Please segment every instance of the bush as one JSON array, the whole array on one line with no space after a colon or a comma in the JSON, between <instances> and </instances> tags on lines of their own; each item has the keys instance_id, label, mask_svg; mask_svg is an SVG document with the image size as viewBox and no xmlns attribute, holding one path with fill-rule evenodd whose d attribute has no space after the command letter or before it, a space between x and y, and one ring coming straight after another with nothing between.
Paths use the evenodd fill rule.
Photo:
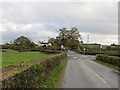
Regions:
<instances>
[{"instance_id":1,"label":"bush","mask_svg":"<svg viewBox=\"0 0 120 90\"><path fill-rule=\"evenodd\" d=\"M63 54L59 54L51 58L47 59L42 62L37 62L33 64L31 64L33 65L29 67L21 72L18 73L14 75L9 77L6 79L2 81L3 85L3 88L41 88L43 86L47 79L51 71L55 68L65 60L67 56L66 53L61 53Z\"/></svg>"},{"instance_id":2,"label":"bush","mask_svg":"<svg viewBox=\"0 0 120 90\"><path fill-rule=\"evenodd\" d=\"M106 50L108 51L103 51L103 53L111 56L119 56L120 57L119 51L117 50Z\"/></svg>"},{"instance_id":3,"label":"bush","mask_svg":"<svg viewBox=\"0 0 120 90\"><path fill-rule=\"evenodd\" d=\"M51 50L41 50L40 52L51 54L54 54L61 53L61 51Z\"/></svg>"},{"instance_id":4,"label":"bush","mask_svg":"<svg viewBox=\"0 0 120 90\"><path fill-rule=\"evenodd\" d=\"M96 60L97 60L107 63L117 66L120 68L120 57L114 56L110 56L103 54L97 54L96 56Z\"/></svg>"}]
</instances>

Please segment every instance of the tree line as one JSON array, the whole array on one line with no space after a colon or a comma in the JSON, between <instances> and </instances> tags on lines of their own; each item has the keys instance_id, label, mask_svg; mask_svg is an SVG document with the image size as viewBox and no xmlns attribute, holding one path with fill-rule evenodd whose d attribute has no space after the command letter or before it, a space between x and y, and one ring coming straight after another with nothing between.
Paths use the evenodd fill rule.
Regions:
<instances>
[{"instance_id":1,"label":"tree line","mask_svg":"<svg viewBox=\"0 0 120 90\"><path fill-rule=\"evenodd\" d=\"M87 44L84 44L84 43L81 38L82 38L82 37L79 31L76 27L72 27L69 29L68 29L64 27L64 28L59 29L59 34L54 38L50 38L49 37L48 42L40 41L38 41L38 44L36 44L31 40L27 37L23 36L21 36L11 42L10 40L10 42L3 45L2 46L3 49L11 49L16 50L21 52L22 51L32 51L30 50L34 51L47 50L60 50L61 45L63 45L64 46L66 50L73 50L77 51L76 50L82 53L83 52L85 51L82 49L87 48L86 51L87 52L93 52L91 53L96 52L94 53L99 52L100 46L102 44L95 44L97 43L91 44L90 43L88 48L87 46L86 48ZM116 50L114 51L120 50L120 46L113 44L110 45L112 46L108 46L103 50L104 49L100 49L103 51ZM39 46L39 44L44 44L43 46ZM92 47L89 46L93 45L92 46ZM46 45L47 44L49 45Z\"/></svg>"},{"instance_id":2,"label":"tree line","mask_svg":"<svg viewBox=\"0 0 120 90\"><path fill-rule=\"evenodd\" d=\"M46 42L51 44L52 45L46 48L49 49L60 50L60 46L63 45L64 45L66 49L74 50L78 48L79 46L80 48L80 44L84 42L81 41L81 36L79 31L76 27L72 27L72 28L68 30L69 29L65 28L59 29L59 35L55 37L57 38L49 38L48 42ZM36 44L31 40L28 38L24 36L21 36L11 42L9 43L4 44L2 47L2 48L6 49L4 48L8 49L12 49L20 51L28 51L34 49L41 49L42 47L46 47L45 45L40 47L40 46L37 45L39 44Z\"/></svg>"}]
</instances>

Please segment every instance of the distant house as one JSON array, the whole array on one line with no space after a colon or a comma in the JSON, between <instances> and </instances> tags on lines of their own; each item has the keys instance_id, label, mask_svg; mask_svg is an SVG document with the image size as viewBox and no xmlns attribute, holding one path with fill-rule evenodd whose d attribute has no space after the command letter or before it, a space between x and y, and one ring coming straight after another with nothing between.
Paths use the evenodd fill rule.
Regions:
<instances>
[{"instance_id":1,"label":"distant house","mask_svg":"<svg viewBox=\"0 0 120 90\"><path fill-rule=\"evenodd\" d=\"M102 45L102 49L105 49L109 46L111 45Z\"/></svg>"},{"instance_id":2,"label":"distant house","mask_svg":"<svg viewBox=\"0 0 120 90\"><path fill-rule=\"evenodd\" d=\"M51 43L41 42L37 45L40 46L47 46L45 47L51 46Z\"/></svg>"}]
</instances>

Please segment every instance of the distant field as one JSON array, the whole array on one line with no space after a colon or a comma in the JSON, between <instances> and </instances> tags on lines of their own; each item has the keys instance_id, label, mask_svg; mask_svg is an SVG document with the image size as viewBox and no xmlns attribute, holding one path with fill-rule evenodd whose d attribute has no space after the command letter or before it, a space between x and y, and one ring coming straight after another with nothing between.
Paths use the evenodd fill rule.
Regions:
<instances>
[{"instance_id":1,"label":"distant field","mask_svg":"<svg viewBox=\"0 0 120 90\"><path fill-rule=\"evenodd\" d=\"M2 66L6 66L12 64L17 64L24 61L28 61L32 59L36 59L48 56L48 54L46 54L38 52L19 52L12 50L4 49L2 53ZM1 61L0 64L1 66Z\"/></svg>"}]
</instances>

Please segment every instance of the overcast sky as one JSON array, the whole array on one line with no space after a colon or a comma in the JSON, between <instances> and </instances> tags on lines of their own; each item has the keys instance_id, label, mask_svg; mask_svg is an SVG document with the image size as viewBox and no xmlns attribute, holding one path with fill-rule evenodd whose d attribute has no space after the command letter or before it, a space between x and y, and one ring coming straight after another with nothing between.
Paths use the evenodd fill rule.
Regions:
<instances>
[{"instance_id":1,"label":"overcast sky","mask_svg":"<svg viewBox=\"0 0 120 90\"><path fill-rule=\"evenodd\" d=\"M105 44L118 43L118 3L116 2L68 2L20 2L2 2L0 6L0 15L2 15L0 19L0 33L2 33L2 39L0 43L5 43L18 37L22 35L26 36L30 38L35 42L42 40L48 40L48 37L56 37L57 34L58 36L58 31L60 28L67 27L65 28L77 27L79 30L84 42L86 42L87 34L89 34L90 38L90 43L98 43Z\"/></svg>"}]
</instances>

